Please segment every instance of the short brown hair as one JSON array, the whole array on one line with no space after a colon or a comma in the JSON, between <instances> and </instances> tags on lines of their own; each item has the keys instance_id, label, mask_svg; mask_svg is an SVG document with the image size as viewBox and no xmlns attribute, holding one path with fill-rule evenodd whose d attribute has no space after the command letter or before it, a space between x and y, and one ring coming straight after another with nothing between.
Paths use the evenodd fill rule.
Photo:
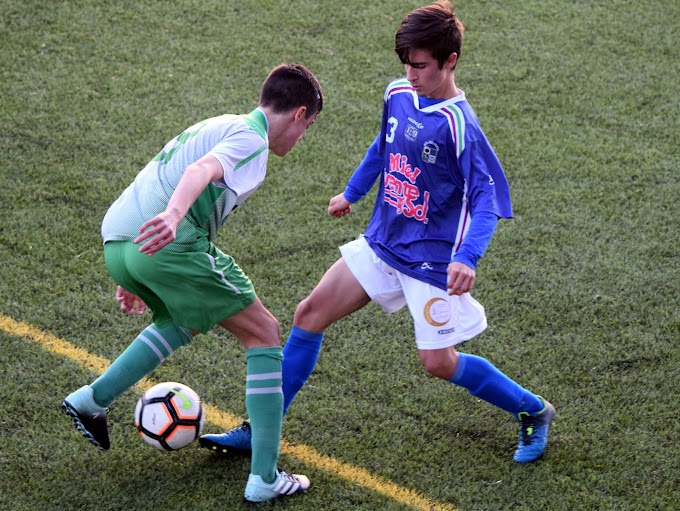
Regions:
<instances>
[{"instance_id":1,"label":"short brown hair","mask_svg":"<svg viewBox=\"0 0 680 511\"><path fill-rule=\"evenodd\" d=\"M417 9L408 14L401 24L395 36L395 51L403 64L409 64L409 53L414 50L429 50L441 67L451 54L456 53L460 59L462 48L462 42L464 30L464 26L458 18L448 0L441 0L435 3Z\"/></svg>"},{"instance_id":2,"label":"short brown hair","mask_svg":"<svg viewBox=\"0 0 680 511\"><path fill-rule=\"evenodd\" d=\"M271 107L276 113L287 112L301 106L307 107L307 118L322 111L324 99L320 84L315 75L304 66L299 64L281 64L272 70L266 78L262 87L260 98L260 105L264 107Z\"/></svg>"}]
</instances>

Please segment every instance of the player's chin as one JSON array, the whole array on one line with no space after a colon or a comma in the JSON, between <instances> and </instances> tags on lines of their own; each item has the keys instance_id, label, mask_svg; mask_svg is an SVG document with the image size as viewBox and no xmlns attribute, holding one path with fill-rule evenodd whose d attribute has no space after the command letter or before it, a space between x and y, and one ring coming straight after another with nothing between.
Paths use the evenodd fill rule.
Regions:
<instances>
[{"instance_id":1,"label":"player's chin","mask_svg":"<svg viewBox=\"0 0 680 511\"><path fill-rule=\"evenodd\" d=\"M291 149L291 148L284 147L286 148L280 147L271 147L270 145L270 149L276 156L281 157L282 157L289 153Z\"/></svg>"}]
</instances>

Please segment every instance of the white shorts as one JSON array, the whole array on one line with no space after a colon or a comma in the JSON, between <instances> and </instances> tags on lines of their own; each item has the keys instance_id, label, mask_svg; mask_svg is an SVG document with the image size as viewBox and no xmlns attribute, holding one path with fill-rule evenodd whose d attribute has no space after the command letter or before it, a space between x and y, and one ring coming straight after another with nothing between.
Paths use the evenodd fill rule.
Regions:
<instances>
[{"instance_id":1,"label":"white shorts","mask_svg":"<svg viewBox=\"0 0 680 511\"><path fill-rule=\"evenodd\" d=\"M371 299L377 303L388 313L395 313L407 303L414 322L417 349L428 350L446 348L467 340L477 335L487 328L487 324L484 307L468 293L458 296L451 296L444 290L401 273L382 261L362 236L340 247L341 253L349 268Z\"/></svg>"}]
</instances>

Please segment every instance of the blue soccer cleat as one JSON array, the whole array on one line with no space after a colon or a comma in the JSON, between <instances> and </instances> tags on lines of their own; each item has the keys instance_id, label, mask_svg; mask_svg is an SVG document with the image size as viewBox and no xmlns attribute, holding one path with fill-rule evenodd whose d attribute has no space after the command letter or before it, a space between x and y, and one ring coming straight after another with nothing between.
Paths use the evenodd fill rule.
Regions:
<instances>
[{"instance_id":1,"label":"blue soccer cleat","mask_svg":"<svg viewBox=\"0 0 680 511\"><path fill-rule=\"evenodd\" d=\"M87 439L94 445L98 447L102 450L107 450L110 446L107 424L107 415L108 409L100 406L95 402L93 395L93 389L88 385L82 387L65 398L62 404L63 411L72 418L76 427L83 435Z\"/></svg>"},{"instance_id":2,"label":"blue soccer cleat","mask_svg":"<svg viewBox=\"0 0 680 511\"><path fill-rule=\"evenodd\" d=\"M289 474L277 468L275 480L271 483L265 483L259 475L250 474L246 487L244 496L247 501L252 502L263 502L275 499L282 496L288 496L308 489L310 485L309 479L305 475Z\"/></svg>"},{"instance_id":3,"label":"blue soccer cleat","mask_svg":"<svg viewBox=\"0 0 680 511\"><path fill-rule=\"evenodd\" d=\"M252 435L250 421L244 421L241 425L223 434L208 434L204 435L199 438L199 443L201 447L209 449L219 454L228 456L233 455L250 455L251 451L251 441Z\"/></svg>"},{"instance_id":4,"label":"blue soccer cleat","mask_svg":"<svg viewBox=\"0 0 680 511\"><path fill-rule=\"evenodd\" d=\"M539 396L539 398L544 403L544 407L541 411L531 414L524 412L520 412L517 417L520 423L519 434L519 444L514 454L513 460L520 463L526 463L531 462L537 459L546 451L550 426L555 414L555 409L549 402Z\"/></svg>"}]
</instances>

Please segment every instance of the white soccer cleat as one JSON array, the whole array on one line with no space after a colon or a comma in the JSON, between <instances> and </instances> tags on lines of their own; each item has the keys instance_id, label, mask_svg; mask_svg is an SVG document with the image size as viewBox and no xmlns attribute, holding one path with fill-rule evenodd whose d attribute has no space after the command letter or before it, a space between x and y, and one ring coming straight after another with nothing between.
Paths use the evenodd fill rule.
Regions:
<instances>
[{"instance_id":1,"label":"white soccer cleat","mask_svg":"<svg viewBox=\"0 0 680 511\"><path fill-rule=\"evenodd\" d=\"M288 496L306 490L310 487L310 481L305 475L289 474L277 468L275 480L271 483L265 483L259 475L250 474L245 491L245 499L251 502L263 502L283 496Z\"/></svg>"}]
</instances>

